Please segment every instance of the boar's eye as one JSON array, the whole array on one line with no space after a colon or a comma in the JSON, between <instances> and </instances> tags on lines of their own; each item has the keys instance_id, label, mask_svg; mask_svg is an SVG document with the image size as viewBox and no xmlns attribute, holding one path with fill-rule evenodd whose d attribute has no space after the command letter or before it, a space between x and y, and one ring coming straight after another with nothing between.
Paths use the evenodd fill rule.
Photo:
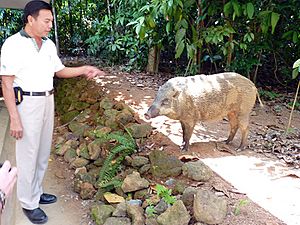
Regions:
<instances>
[{"instance_id":1,"label":"boar's eye","mask_svg":"<svg viewBox=\"0 0 300 225\"><path fill-rule=\"evenodd\" d=\"M169 105L169 101L170 103L169 99L163 99L161 104L162 106Z\"/></svg>"}]
</instances>

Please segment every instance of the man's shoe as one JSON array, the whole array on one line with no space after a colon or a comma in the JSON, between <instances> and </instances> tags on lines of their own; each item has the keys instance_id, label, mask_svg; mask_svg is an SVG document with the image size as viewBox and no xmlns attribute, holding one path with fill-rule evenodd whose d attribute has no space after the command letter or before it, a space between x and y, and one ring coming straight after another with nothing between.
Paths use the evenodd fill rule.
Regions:
<instances>
[{"instance_id":1,"label":"man's shoe","mask_svg":"<svg viewBox=\"0 0 300 225\"><path fill-rule=\"evenodd\" d=\"M57 197L55 195L43 193L40 197L40 199L39 203L42 204L49 204L53 203L57 201Z\"/></svg>"},{"instance_id":2,"label":"man's shoe","mask_svg":"<svg viewBox=\"0 0 300 225\"><path fill-rule=\"evenodd\" d=\"M23 207L23 211L24 213L30 221L34 224L43 224L47 222L48 220L48 218L44 211L42 209L38 208L32 210L24 209Z\"/></svg>"}]
</instances>

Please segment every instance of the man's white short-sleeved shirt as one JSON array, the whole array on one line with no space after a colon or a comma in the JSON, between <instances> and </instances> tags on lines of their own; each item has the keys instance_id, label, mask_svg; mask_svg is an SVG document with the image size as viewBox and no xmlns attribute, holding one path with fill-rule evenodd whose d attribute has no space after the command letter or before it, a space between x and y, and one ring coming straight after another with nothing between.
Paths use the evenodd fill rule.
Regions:
<instances>
[{"instance_id":1,"label":"man's white short-sleeved shirt","mask_svg":"<svg viewBox=\"0 0 300 225\"><path fill-rule=\"evenodd\" d=\"M4 43L1 50L1 64L0 75L15 75L14 86L20 86L24 91L37 92L48 91L53 89L53 81L54 73L63 69L64 66L58 56L55 44L48 38L43 38L42 47L38 50L34 39L28 37L24 31L21 31L8 38Z\"/></svg>"}]
</instances>

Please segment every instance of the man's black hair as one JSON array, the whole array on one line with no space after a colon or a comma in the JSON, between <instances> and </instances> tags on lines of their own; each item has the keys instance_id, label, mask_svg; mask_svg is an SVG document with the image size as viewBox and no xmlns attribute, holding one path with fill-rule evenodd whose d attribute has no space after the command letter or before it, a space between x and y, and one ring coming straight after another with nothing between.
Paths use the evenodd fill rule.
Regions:
<instances>
[{"instance_id":1,"label":"man's black hair","mask_svg":"<svg viewBox=\"0 0 300 225\"><path fill-rule=\"evenodd\" d=\"M39 11L44 9L52 11L52 8L50 4L44 1L40 0L34 0L27 3L24 9L23 18L22 17L24 25L27 23L28 23L28 16L30 15L35 18L38 16L39 12Z\"/></svg>"}]
</instances>

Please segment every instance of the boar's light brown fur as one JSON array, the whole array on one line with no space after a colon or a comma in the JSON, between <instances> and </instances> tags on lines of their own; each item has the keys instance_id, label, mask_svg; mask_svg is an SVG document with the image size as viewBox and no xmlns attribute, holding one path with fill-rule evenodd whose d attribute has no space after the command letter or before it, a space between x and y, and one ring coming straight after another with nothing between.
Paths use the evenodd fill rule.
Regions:
<instances>
[{"instance_id":1,"label":"boar's light brown fur","mask_svg":"<svg viewBox=\"0 0 300 225\"><path fill-rule=\"evenodd\" d=\"M164 115L172 119L180 120L183 131L183 150L188 150L190 140L195 124L199 121L217 121L227 117L230 124L230 133L226 143L232 141L238 129L240 129L242 134L242 139L239 148L242 148L246 146L249 129L249 115L255 103L257 94L257 90L254 84L248 79L236 73L228 72L211 75L199 75L187 77L178 77L168 80L158 91L156 98L146 114L145 117L149 119L160 115Z\"/></svg>"}]
</instances>

